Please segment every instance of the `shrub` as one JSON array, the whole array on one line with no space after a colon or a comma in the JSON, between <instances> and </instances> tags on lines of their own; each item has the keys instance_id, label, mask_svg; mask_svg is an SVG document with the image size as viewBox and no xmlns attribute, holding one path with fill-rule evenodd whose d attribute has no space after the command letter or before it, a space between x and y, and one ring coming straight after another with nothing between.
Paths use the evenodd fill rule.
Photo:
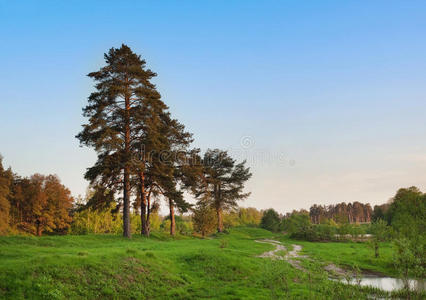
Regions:
<instances>
[{"instance_id":1,"label":"shrub","mask_svg":"<svg viewBox=\"0 0 426 300\"><path fill-rule=\"evenodd\" d=\"M275 232L279 231L280 223L280 218L278 214L275 210L271 208L265 211L261 220L260 226L265 229Z\"/></svg>"}]
</instances>

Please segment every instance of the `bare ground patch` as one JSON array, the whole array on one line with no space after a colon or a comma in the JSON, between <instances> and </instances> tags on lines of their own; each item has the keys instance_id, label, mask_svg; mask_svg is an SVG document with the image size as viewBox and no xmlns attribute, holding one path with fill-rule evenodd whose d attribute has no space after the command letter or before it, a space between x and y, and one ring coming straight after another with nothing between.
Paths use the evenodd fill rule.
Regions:
<instances>
[{"instance_id":1,"label":"bare ground patch","mask_svg":"<svg viewBox=\"0 0 426 300\"><path fill-rule=\"evenodd\" d=\"M277 247L273 250L265 252L258 256L262 258L268 258L280 260L285 260L289 263L295 268L302 271L307 271L300 265L300 258L307 258L307 256L300 255L299 253L303 248L299 245L292 245L293 249L290 251L283 245L279 241L267 239L262 240L256 240L256 242L269 244ZM288 252L284 256L276 254L282 251Z\"/></svg>"}]
</instances>

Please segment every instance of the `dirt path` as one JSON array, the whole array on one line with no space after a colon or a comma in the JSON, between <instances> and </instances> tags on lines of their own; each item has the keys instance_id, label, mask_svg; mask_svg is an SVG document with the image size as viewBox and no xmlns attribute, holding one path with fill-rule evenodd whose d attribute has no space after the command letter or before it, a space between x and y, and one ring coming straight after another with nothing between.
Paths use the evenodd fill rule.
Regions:
<instances>
[{"instance_id":1,"label":"dirt path","mask_svg":"<svg viewBox=\"0 0 426 300\"><path fill-rule=\"evenodd\" d=\"M302 258L307 258L307 256L300 255L299 253L302 249L303 248L299 245L298 245L292 244L293 250L287 252L287 248L278 241L274 240L265 239L263 240L256 240L256 242L260 243L264 243L272 245L276 247L276 249L274 250L269 251L265 252L258 256L259 257L264 258L268 258L280 260L285 260L290 263L293 267L299 270L305 271L305 270L300 264L300 260L297 259ZM284 256L276 254L280 251L285 251L288 253Z\"/></svg>"},{"instance_id":2,"label":"dirt path","mask_svg":"<svg viewBox=\"0 0 426 300\"><path fill-rule=\"evenodd\" d=\"M270 244L277 247L273 250L265 252L258 256L262 258L268 258L280 260L285 260L289 263L295 268L299 270L306 271L300 264L300 258L309 258L308 256L299 254L302 249L302 246L294 244L292 244L293 250L287 252L287 250L287 248L278 241L274 240L266 239L258 240L254 242ZM324 267L325 270L332 275L339 277L343 277L349 275L348 271L341 268L333 264L330 264ZM276 253L280 251L285 251L287 255L279 255Z\"/></svg>"}]
</instances>

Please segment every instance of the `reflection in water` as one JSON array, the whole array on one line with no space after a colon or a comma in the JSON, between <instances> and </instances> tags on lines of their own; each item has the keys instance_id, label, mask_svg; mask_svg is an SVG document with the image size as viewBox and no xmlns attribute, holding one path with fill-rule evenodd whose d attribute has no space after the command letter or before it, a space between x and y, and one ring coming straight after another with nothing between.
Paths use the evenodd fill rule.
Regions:
<instances>
[{"instance_id":1,"label":"reflection in water","mask_svg":"<svg viewBox=\"0 0 426 300\"><path fill-rule=\"evenodd\" d=\"M360 286L369 286L381 289L382 290L390 292L391 291L399 290L404 288L404 284L403 280L395 278L387 277L368 276L364 275L361 279ZM410 280L409 283L411 289L416 290L426 290L426 284L425 280ZM357 281L353 278L350 283L356 285ZM341 282L345 282L345 280L341 280Z\"/></svg>"}]
</instances>

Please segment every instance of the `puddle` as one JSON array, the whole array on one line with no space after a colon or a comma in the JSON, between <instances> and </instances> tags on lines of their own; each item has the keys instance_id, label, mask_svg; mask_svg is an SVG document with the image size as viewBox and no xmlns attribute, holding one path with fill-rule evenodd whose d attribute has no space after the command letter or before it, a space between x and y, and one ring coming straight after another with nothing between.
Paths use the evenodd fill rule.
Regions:
<instances>
[{"instance_id":1,"label":"puddle","mask_svg":"<svg viewBox=\"0 0 426 300\"><path fill-rule=\"evenodd\" d=\"M387 277L379 277L371 275L364 275L361 279L360 286L369 286L373 287L389 292L399 290L404 288L403 280L395 278ZM426 290L426 280L410 280L409 283L412 290L422 291ZM356 285L357 281L353 278L350 282L350 284ZM347 281L342 279L340 282L347 283Z\"/></svg>"}]
</instances>

